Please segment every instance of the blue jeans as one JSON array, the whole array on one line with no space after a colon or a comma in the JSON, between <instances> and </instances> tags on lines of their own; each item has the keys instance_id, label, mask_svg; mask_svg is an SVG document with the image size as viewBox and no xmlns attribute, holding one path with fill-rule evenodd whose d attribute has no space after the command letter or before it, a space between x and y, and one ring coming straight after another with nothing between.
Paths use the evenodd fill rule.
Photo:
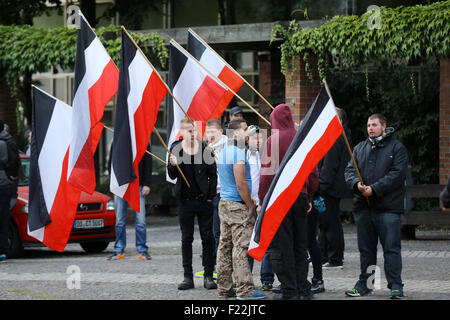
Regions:
<instances>
[{"instance_id":1,"label":"blue jeans","mask_svg":"<svg viewBox=\"0 0 450 320\"><path fill-rule=\"evenodd\" d=\"M268 250L261 261L260 279L262 284L269 283L273 284L274 280L274 273L270 257L270 253ZM249 261L250 269L251 273L253 269L254 259L249 256Z\"/></svg>"},{"instance_id":2,"label":"blue jeans","mask_svg":"<svg viewBox=\"0 0 450 320\"><path fill-rule=\"evenodd\" d=\"M115 227L116 235L116 239L114 247L114 252L123 253L126 247L126 216L128 203L123 199L114 195L116 218L116 223ZM147 233L146 232L145 207L145 198L142 194L142 187L140 187L140 213L133 211L135 215L135 219L136 249L139 253L147 252L148 248L146 244Z\"/></svg>"},{"instance_id":3,"label":"blue jeans","mask_svg":"<svg viewBox=\"0 0 450 320\"><path fill-rule=\"evenodd\" d=\"M373 273L368 273L367 268L372 265L376 265L377 255L377 245L379 239L383 249L384 261L384 268L389 290L402 290L403 286L401 278L402 265L401 250L401 237L400 233L401 225L401 217L399 213L378 212L368 209L353 213L355 222L357 227L357 239L360 257L361 274L355 288L361 291L367 290L367 280Z\"/></svg>"}]
</instances>

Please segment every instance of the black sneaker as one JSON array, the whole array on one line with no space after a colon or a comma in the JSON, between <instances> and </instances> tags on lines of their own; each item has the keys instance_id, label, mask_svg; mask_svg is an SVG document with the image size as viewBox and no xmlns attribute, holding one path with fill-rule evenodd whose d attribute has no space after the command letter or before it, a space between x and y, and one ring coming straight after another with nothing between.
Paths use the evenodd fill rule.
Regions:
<instances>
[{"instance_id":1,"label":"black sneaker","mask_svg":"<svg viewBox=\"0 0 450 320\"><path fill-rule=\"evenodd\" d=\"M390 297L391 299L398 300L403 298L404 296L403 291L401 290L391 290Z\"/></svg>"},{"instance_id":2,"label":"black sneaker","mask_svg":"<svg viewBox=\"0 0 450 320\"><path fill-rule=\"evenodd\" d=\"M276 286L278 287L273 287L272 290L274 293L281 293L281 285Z\"/></svg>"},{"instance_id":3,"label":"black sneaker","mask_svg":"<svg viewBox=\"0 0 450 320\"><path fill-rule=\"evenodd\" d=\"M178 286L178 290L186 290L194 288L194 285L193 278L189 277L185 277L183 281Z\"/></svg>"},{"instance_id":4,"label":"black sneaker","mask_svg":"<svg viewBox=\"0 0 450 320\"><path fill-rule=\"evenodd\" d=\"M205 276L204 279L204 288L208 289L206 290L217 289L217 285L214 281L212 276Z\"/></svg>"},{"instance_id":5,"label":"black sneaker","mask_svg":"<svg viewBox=\"0 0 450 320\"><path fill-rule=\"evenodd\" d=\"M343 269L343 264L340 264L332 263L329 262L325 264L321 267L324 269Z\"/></svg>"},{"instance_id":6,"label":"black sneaker","mask_svg":"<svg viewBox=\"0 0 450 320\"><path fill-rule=\"evenodd\" d=\"M311 293L315 294L324 292L325 290L324 286L324 282L323 280L319 280L321 281L312 282L311 291Z\"/></svg>"},{"instance_id":7,"label":"black sneaker","mask_svg":"<svg viewBox=\"0 0 450 320\"><path fill-rule=\"evenodd\" d=\"M371 296L374 294L373 290L369 289L366 289L368 290L361 292L357 290L359 289L354 288L346 291L345 290L345 294L350 297L358 297L367 296Z\"/></svg>"}]
</instances>

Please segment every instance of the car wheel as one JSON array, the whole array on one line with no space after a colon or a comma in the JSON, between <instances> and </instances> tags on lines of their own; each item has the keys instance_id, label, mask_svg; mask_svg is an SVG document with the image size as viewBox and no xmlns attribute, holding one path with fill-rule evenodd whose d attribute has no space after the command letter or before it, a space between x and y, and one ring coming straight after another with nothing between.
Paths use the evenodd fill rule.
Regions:
<instances>
[{"instance_id":1,"label":"car wheel","mask_svg":"<svg viewBox=\"0 0 450 320\"><path fill-rule=\"evenodd\" d=\"M96 242L92 242L80 243L80 245L86 253L99 253L103 251L108 247L109 243L108 241L94 241Z\"/></svg>"},{"instance_id":2,"label":"car wheel","mask_svg":"<svg viewBox=\"0 0 450 320\"><path fill-rule=\"evenodd\" d=\"M8 258L16 258L20 256L23 252L23 247L20 238L18 230L14 222L10 219L9 221L8 236L8 241L9 251L7 255Z\"/></svg>"}]
</instances>

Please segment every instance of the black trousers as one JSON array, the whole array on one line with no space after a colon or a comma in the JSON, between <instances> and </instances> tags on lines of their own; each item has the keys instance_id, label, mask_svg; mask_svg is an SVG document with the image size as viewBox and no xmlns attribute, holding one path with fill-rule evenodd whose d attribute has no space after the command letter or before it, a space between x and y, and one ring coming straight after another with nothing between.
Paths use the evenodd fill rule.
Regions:
<instances>
[{"instance_id":1,"label":"black trousers","mask_svg":"<svg viewBox=\"0 0 450 320\"><path fill-rule=\"evenodd\" d=\"M342 224L340 217L340 199L331 196L323 192L322 196L324 199L327 210L324 212L319 214L319 227L320 231L319 238L320 248L324 262L327 261L334 264L342 264L343 262L345 245Z\"/></svg>"},{"instance_id":2,"label":"black trousers","mask_svg":"<svg viewBox=\"0 0 450 320\"><path fill-rule=\"evenodd\" d=\"M214 258L214 254L215 242L212 231L213 217L213 207L211 202L203 202L199 200L182 200L179 209L179 222L181 231L182 251L182 261L184 272L184 276L189 277L193 277L192 258L192 246L194 238L194 225L196 215L197 219L202 243L202 263L205 272L205 276L212 276L215 263Z\"/></svg>"},{"instance_id":3,"label":"black trousers","mask_svg":"<svg viewBox=\"0 0 450 320\"><path fill-rule=\"evenodd\" d=\"M0 190L0 254L9 254L8 232L9 228L10 206L10 202L12 197L14 196L15 192L10 191Z\"/></svg>"},{"instance_id":4,"label":"black trousers","mask_svg":"<svg viewBox=\"0 0 450 320\"><path fill-rule=\"evenodd\" d=\"M308 204L308 198L306 194L301 194L298 198L283 220L270 246L270 255L273 269L277 276L281 284L281 291L283 299L294 299L300 296L307 296L310 294L311 284L307 279L308 273L307 250L307 221L306 212Z\"/></svg>"}]
</instances>

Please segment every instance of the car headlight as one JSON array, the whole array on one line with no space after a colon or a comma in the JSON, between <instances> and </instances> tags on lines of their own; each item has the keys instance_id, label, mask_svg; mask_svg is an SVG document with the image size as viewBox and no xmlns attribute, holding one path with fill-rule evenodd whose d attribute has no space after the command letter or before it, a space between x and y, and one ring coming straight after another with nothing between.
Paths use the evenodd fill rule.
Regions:
<instances>
[{"instance_id":1,"label":"car headlight","mask_svg":"<svg viewBox=\"0 0 450 320\"><path fill-rule=\"evenodd\" d=\"M28 204L27 204L23 206L22 211L24 214L28 214L29 212L29 208Z\"/></svg>"},{"instance_id":2,"label":"car headlight","mask_svg":"<svg viewBox=\"0 0 450 320\"><path fill-rule=\"evenodd\" d=\"M115 210L114 201L115 200L109 200L106 205L106 210L110 210L113 211Z\"/></svg>"}]
</instances>

